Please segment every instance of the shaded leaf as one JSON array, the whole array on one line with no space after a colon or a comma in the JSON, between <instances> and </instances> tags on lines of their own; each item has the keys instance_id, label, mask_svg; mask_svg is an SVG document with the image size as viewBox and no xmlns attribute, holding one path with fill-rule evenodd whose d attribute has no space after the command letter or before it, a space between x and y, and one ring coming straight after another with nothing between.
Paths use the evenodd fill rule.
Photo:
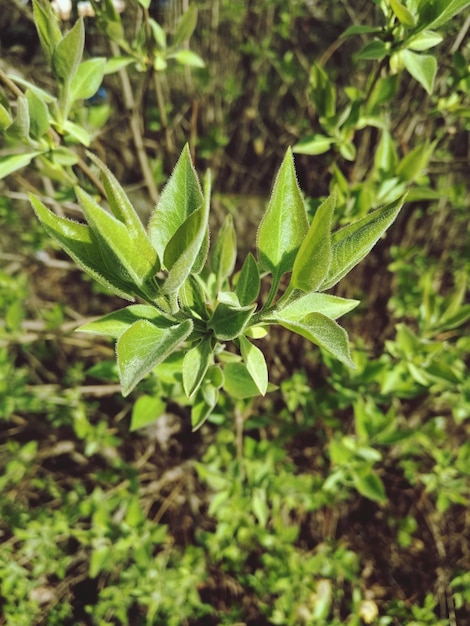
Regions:
<instances>
[{"instance_id":1,"label":"shaded leaf","mask_svg":"<svg viewBox=\"0 0 470 626\"><path fill-rule=\"evenodd\" d=\"M265 396L268 386L268 371L266 361L262 351L251 343L247 338L240 334L239 340L241 353L245 364L248 371L256 385L258 390L261 395Z\"/></svg>"},{"instance_id":2,"label":"shaded leaf","mask_svg":"<svg viewBox=\"0 0 470 626\"><path fill-rule=\"evenodd\" d=\"M166 405L162 398L155 396L143 395L137 399L133 406L132 411L129 431L133 432L139 429L143 428L152 423L162 415L166 409Z\"/></svg>"},{"instance_id":3,"label":"shaded leaf","mask_svg":"<svg viewBox=\"0 0 470 626\"><path fill-rule=\"evenodd\" d=\"M260 274L257 262L252 254L248 253L238 277L236 288L236 292L241 306L245 306L254 302L257 298L259 294L261 282L260 278Z\"/></svg>"},{"instance_id":4,"label":"shaded leaf","mask_svg":"<svg viewBox=\"0 0 470 626\"><path fill-rule=\"evenodd\" d=\"M255 304L243 306L234 306L220 301L212 316L207 324L208 329L212 330L216 338L226 342L239 336L247 325L256 306Z\"/></svg>"},{"instance_id":5,"label":"shaded leaf","mask_svg":"<svg viewBox=\"0 0 470 626\"><path fill-rule=\"evenodd\" d=\"M424 88L428 94L432 93L435 78L437 71L437 61L435 57L430 55L425 55L416 53L410 50L402 50L402 59L407 70Z\"/></svg>"},{"instance_id":6,"label":"shaded leaf","mask_svg":"<svg viewBox=\"0 0 470 626\"><path fill-rule=\"evenodd\" d=\"M192 348L185 354L182 367L183 388L187 396L190 397L198 390L205 376L209 366L212 364L213 356L212 341L210 337L206 337L200 341L197 345Z\"/></svg>"}]
</instances>

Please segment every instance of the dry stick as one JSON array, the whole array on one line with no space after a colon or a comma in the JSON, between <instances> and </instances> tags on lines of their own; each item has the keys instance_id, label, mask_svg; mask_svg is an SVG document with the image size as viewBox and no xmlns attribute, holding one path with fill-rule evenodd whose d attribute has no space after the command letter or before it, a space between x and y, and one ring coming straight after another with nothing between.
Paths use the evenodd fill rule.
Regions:
<instances>
[{"instance_id":1,"label":"dry stick","mask_svg":"<svg viewBox=\"0 0 470 626\"><path fill-rule=\"evenodd\" d=\"M129 77L125 68L121 68L119 72L123 90L124 103L126 108L130 113L130 123L133 139L144 180L152 202L156 203L159 195L151 170L145 148L140 126L140 121L133 94L132 88ZM111 41L110 44L112 53L114 57L119 56L119 48L116 43Z\"/></svg>"}]
</instances>

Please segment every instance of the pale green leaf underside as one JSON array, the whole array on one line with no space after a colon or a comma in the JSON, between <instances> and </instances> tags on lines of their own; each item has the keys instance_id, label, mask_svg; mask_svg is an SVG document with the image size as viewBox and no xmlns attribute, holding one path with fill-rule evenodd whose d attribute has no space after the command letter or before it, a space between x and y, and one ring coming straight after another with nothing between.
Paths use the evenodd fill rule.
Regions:
<instances>
[{"instance_id":1,"label":"pale green leaf underside","mask_svg":"<svg viewBox=\"0 0 470 626\"><path fill-rule=\"evenodd\" d=\"M165 360L191 333L193 326L191 319L165 329L158 328L148 320L139 320L126 330L119 338L116 345L117 362L119 375L122 386L122 396L127 396L142 379L158 364Z\"/></svg>"},{"instance_id":2,"label":"pale green leaf underside","mask_svg":"<svg viewBox=\"0 0 470 626\"><path fill-rule=\"evenodd\" d=\"M298 321L305 317L311 313L320 313L332 319L336 319L344 315L352 310L359 304L359 300L347 299L323 293L312 292L304 295L283 307L281 313L283 317L292 321Z\"/></svg>"},{"instance_id":3,"label":"pale green leaf underside","mask_svg":"<svg viewBox=\"0 0 470 626\"><path fill-rule=\"evenodd\" d=\"M167 328L175 324L163 315L158 309L150 305L137 304L132 305L111 313L79 327L76 331L106 335L113 338L117 338L138 320L147 320L159 328Z\"/></svg>"},{"instance_id":4,"label":"pale green leaf underside","mask_svg":"<svg viewBox=\"0 0 470 626\"><path fill-rule=\"evenodd\" d=\"M395 219L405 199L401 198L391 204L376 210L358 221L341 229L332 235L331 262L328 274L321 286L322 291L328 289L333 286L365 257Z\"/></svg>"},{"instance_id":5,"label":"pale green leaf underside","mask_svg":"<svg viewBox=\"0 0 470 626\"><path fill-rule=\"evenodd\" d=\"M304 337L327 351L344 364L349 367L354 369L357 365L351 360L348 338L346 331L333 320L320 313L311 313L304 318L298 321L294 321L284 318L281 311L274 316L277 322L285 328Z\"/></svg>"}]
</instances>

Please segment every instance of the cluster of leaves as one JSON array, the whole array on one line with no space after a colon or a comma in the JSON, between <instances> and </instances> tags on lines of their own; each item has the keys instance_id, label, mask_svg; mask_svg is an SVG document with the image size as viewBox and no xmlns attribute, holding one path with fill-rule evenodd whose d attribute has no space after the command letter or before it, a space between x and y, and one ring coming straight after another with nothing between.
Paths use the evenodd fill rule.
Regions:
<instances>
[{"instance_id":1,"label":"cluster of leaves","mask_svg":"<svg viewBox=\"0 0 470 626\"><path fill-rule=\"evenodd\" d=\"M79 224L50 212L37 197L30 197L34 209L47 230L82 268L117 295L132 300L137 296L149 304L134 304L81 327L82 331L107 334L117 339L116 348L118 369L124 395L128 395L142 378L184 345L184 356L181 367L182 383L187 396L193 399L192 418L193 428L199 428L217 404L220 387L237 399L265 394L268 389L268 369L262 351L249 339L263 337L270 325L277 324L310 340L328 351L346 365L353 367L346 333L334 319L353 309L357 302L322 293L334 285L365 256L395 218L403 201L397 201L336 232L331 232L335 201L332 195L318 208L311 224L297 183L292 154L288 151L275 181L272 195L258 232L258 260L249 252L239 271L233 276L237 254L235 233L231 216L227 218L209 257L208 267L204 268L209 246L208 224L210 196L210 179L207 175L203 193L186 146L151 216L147 233L120 184L104 165L94 157L93 161L100 168L111 212L101 207L94 198L78 187L76 192L88 224ZM258 307L262 275L271 278L270 291L265 301ZM228 341L234 341L240 353L239 360L225 349ZM279 295L281 279L286 274L291 274L287 288Z\"/></svg>"}]
</instances>

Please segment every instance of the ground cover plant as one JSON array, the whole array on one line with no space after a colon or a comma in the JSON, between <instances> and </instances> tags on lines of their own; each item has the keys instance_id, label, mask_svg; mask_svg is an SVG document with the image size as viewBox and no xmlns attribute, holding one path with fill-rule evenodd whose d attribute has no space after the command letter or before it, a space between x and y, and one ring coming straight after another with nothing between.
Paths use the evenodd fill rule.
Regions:
<instances>
[{"instance_id":1,"label":"ground cover plant","mask_svg":"<svg viewBox=\"0 0 470 626\"><path fill-rule=\"evenodd\" d=\"M16 2L0 13L1 230L0 424L0 623L12 625L350 624L468 624L470 611L469 496L470 479L469 416L468 192L469 2L462 0L347 2L147 2L66 4L35 0L30 8ZM24 49L25 32L33 44Z\"/></svg>"}]
</instances>

